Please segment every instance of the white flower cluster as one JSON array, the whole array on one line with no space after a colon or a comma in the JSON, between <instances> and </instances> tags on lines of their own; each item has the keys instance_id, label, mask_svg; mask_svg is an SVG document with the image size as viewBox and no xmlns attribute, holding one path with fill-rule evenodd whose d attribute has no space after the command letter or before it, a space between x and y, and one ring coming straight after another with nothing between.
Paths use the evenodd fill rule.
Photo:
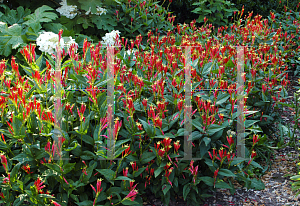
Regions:
<instances>
[{"instance_id":1,"label":"white flower cluster","mask_svg":"<svg viewBox=\"0 0 300 206\"><path fill-rule=\"evenodd\" d=\"M72 19L78 14L77 7L76 5L67 5L67 0L64 0L60 3L62 6L55 10L58 12L62 15L68 17L66 18Z\"/></svg>"},{"instance_id":2,"label":"white flower cluster","mask_svg":"<svg viewBox=\"0 0 300 206\"><path fill-rule=\"evenodd\" d=\"M37 46L39 46L39 50L43 52L45 52L51 55L52 53L53 55L57 45L58 45L59 35L52 32L42 32L36 40ZM62 39L61 37L60 44L61 48L67 47L66 48L68 49L73 43L77 44L74 39L71 38L73 37L63 37Z\"/></svg>"},{"instance_id":3,"label":"white flower cluster","mask_svg":"<svg viewBox=\"0 0 300 206\"><path fill-rule=\"evenodd\" d=\"M132 49L134 50L127 50L126 52L126 53L125 54L124 52L124 57L125 59L126 55L127 52L128 57L129 56L132 54L133 54L133 56L132 60L136 60L136 56L135 55L136 49Z\"/></svg>"},{"instance_id":4,"label":"white flower cluster","mask_svg":"<svg viewBox=\"0 0 300 206\"><path fill-rule=\"evenodd\" d=\"M118 34L119 36L120 32L117 30L113 30L112 32L108 33L107 32L103 38L102 36L103 41L101 41L102 44L113 46L115 45L115 41Z\"/></svg>"},{"instance_id":5,"label":"white flower cluster","mask_svg":"<svg viewBox=\"0 0 300 206\"><path fill-rule=\"evenodd\" d=\"M102 8L98 6L96 7L97 11L95 14L100 16L104 13L105 15L107 11L105 8ZM88 15L91 13L91 14L94 14L92 13L91 12L91 6L89 9L85 14Z\"/></svg>"}]
</instances>

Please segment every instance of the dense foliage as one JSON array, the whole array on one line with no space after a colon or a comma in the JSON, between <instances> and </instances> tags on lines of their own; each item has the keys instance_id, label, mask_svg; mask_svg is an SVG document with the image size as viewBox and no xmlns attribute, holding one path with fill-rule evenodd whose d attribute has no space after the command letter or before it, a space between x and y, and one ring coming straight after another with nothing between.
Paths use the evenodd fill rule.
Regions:
<instances>
[{"instance_id":1,"label":"dense foliage","mask_svg":"<svg viewBox=\"0 0 300 206\"><path fill-rule=\"evenodd\" d=\"M18 2L11 1L8 6L2 4L3 11L0 15L0 55L4 58L0 62L0 122L1 181L0 202L9 205L21 205L25 201L32 205L106 205L143 205L142 195L151 192L162 199L166 205L177 195L182 196L191 205L200 204L208 195L208 191L226 187L234 194L233 182L238 182L249 189L264 189L264 184L259 178L271 165L270 156L274 148L283 146L283 139L274 137L272 129L276 124L281 131L285 127L277 110L284 106L287 97L288 65L299 63L297 59L289 58L292 54L299 58L299 12L270 13L267 20L252 13L244 15L244 9L232 14L234 22L217 28L203 21L203 26L197 28L195 20L185 25L178 24L173 26L174 17L154 1L116 1L105 4L101 0L85 1L68 1L68 4L54 0L40 6L37 1ZM236 148L241 134L245 140L245 158L236 159L240 154ZM244 122L244 130L237 133L238 122ZM192 136L186 136L187 125L191 126ZM187 147L193 157L186 157ZM110 89L111 85L114 89L114 99ZM29 9L24 9L24 4L29 4ZM243 53L237 52L241 45ZM240 80L246 84L239 85Z\"/></svg>"}]
</instances>

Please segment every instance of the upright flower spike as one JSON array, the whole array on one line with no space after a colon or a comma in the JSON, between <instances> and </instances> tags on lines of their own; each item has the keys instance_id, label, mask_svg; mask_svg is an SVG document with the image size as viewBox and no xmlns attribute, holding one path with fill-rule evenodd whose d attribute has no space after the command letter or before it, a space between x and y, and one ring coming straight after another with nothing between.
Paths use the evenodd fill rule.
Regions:
<instances>
[{"instance_id":1,"label":"upright flower spike","mask_svg":"<svg viewBox=\"0 0 300 206\"><path fill-rule=\"evenodd\" d=\"M258 135L253 135L253 147L260 139L258 137Z\"/></svg>"},{"instance_id":2,"label":"upright flower spike","mask_svg":"<svg viewBox=\"0 0 300 206\"><path fill-rule=\"evenodd\" d=\"M37 180L37 181L34 182L34 185L38 194L40 191L41 190L46 186L42 184L44 184L44 181L43 183L39 177Z\"/></svg>"},{"instance_id":3,"label":"upright flower spike","mask_svg":"<svg viewBox=\"0 0 300 206\"><path fill-rule=\"evenodd\" d=\"M216 180L219 170L219 169L217 169L214 173L214 187L215 185Z\"/></svg>"},{"instance_id":4,"label":"upright flower spike","mask_svg":"<svg viewBox=\"0 0 300 206\"><path fill-rule=\"evenodd\" d=\"M1 162L6 172L8 172L8 170L7 163L8 165L7 160L5 155L1 155Z\"/></svg>"},{"instance_id":5,"label":"upright flower spike","mask_svg":"<svg viewBox=\"0 0 300 206\"><path fill-rule=\"evenodd\" d=\"M124 199L131 199L129 200L134 201L136 197L136 196L138 193L138 191L134 189L133 190L132 189L129 193ZM134 188L137 186L135 184Z\"/></svg>"},{"instance_id":6,"label":"upright flower spike","mask_svg":"<svg viewBox=\"0 0 300 206\"><path fill-rule=\"evenodd\" d=\"M52 200L51 199L51 203L55 205L56 206L62 206L56 202Z\"/></svg>"},{"instance_id":7,"label":"upright flower spike","mask_svg":"<svg viewBox=\"0 0 300 206\"><path fill-rule=\"evenodd\" d=\"M177 153L181 145L179 143L181 142L178 140L172 144L174 144L174 149L175 153Z\"/></svg>"},{"instance_id":8,"label":"upright flower spike","mask_svg":"<svg viewBox=\"0 0 300 206\"><path fill-rule=\"evenodd\" d=\"M102 179L101 178L97 180L97 191L91 183L90 185L95 192L96 194L95 201L94 199L93 206L94 206L97 200L97 199L101 192L103 188L101 188Z\"/></svg>"}]
</instances>

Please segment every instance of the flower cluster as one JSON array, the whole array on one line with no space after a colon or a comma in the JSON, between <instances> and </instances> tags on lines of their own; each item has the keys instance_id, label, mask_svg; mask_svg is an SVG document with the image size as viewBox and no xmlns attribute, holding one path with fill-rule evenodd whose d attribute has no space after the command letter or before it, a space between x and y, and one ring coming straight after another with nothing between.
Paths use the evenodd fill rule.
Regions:
<instances>
[{"instance_id":1,"label":"flower cluster","mask_svg":"<svg viewBox=\"0 0 300 206\"><path fill-rule=\"evenodd\" d=\"M76 5L67 5L67 0L64 0L59 4L62 5L62 6L55 10L58 12L62 15L68 17L66 18L72 19L78 14L77 7Z\"/></svg>"},{"instance_id":2,"label":"flower cluster","mask_svg":"<svg viewBox=\"0 0 300 206\"><path fill-rule=\"evenodd\" d=\"M38 45L40 50L43 52L50 53L48 54L53 54L56 47L58 43L59 39L59 35L52 32L42 32L36 40L37 45ZM64 40L62 38L60 41L60 44L63 48L64 44Z\"/></svg>"},{"instance_id":3,"label":"flower cluster","mask_svg":"<svg viewBox=\"0 0 300 206\"><path fill-rule=\"evenodd\" d=\"M96 14L96 15L101 16L102 14L106 14L107 10L106 9L99 6L96 7L97 11L95 14ZM91 12L91 6L89 9L85 14L88 15L91 13L92 14L94 14L94 13Z\"/></svg>"},{"instance_id":4,"label":"flower cluster","mask_svg":"<svg viewBox=\"0 0 300 206\"><path fill-rule=\"evenodd\" d=\"M45 52L49 54L54 54L54 52L58 43L59 39L59 35L52 32L42 32L37 39L36 42L39 47L39 50L43 52ZM65 37L60 39L60 44L62 48L64 47L68 48L73 44L77 44L74 39L71 38L73 37Z\"/></svg>"},{"instance_id":5,"label":"flower cluster","mask_svg":"<svg viewBox=\"0 0 300 206\"><path fill-rule=\"evenodd\" d=\"M107 46L110 45L112 46L115 45L116 40L119 36L120 32L117 30L113 30L112 32L108 33L107 32L103 38L102 36L103 41L101 41L101 43L107 45Z\"/></svg>"}]
</instances>

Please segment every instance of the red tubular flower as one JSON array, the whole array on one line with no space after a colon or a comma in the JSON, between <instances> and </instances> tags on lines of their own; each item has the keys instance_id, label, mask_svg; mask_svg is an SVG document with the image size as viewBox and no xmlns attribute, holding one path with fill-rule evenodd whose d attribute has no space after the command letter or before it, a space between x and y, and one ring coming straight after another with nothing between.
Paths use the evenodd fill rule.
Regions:
<instances>
[{"instance_id":1,"label":"red tubular flower","mask_svg":"<svg viewBox=\"0 0 300 206\"><path fill-rule=\"evenodd\" d=\"M177 104L177 109L178 107L179 111L181 111L183 106L183 101L181 99Z\"/></svg>"},{"instance_id":2,"label":"red tubular flower","mask_svg":"<svg viewBox=\"0 0 300 206\"><path fill-rule=\"evenodd\" d=\"M229 161L230 163L233 159L235 155L236 154L231 152L227 154L228 163Z\"/></svg>"},{"instance_id":3,"label":"red tubular flower","mask_svg":"<svg viewBox=\"0 0 300 206\"><path fill-rule=\"evenodd\" d=\"M127 188L130 190L130 191L134 189L133 187L135 180L131 180L130 183L130 187Z\"/></svg>"},{"instance_id":4,"label":"red tubular flower","mask_svg":"<svg viewBox=\"0 0 300 206\"><path fill-rule=\"evenodd\" d=\"M253 157L257 156L257 154L253 149L251 156L251 158L255 158Z\"/></svg>"},{"instance_id":5,"label":"red tubular flower","mask_svg":"<svg viewBox=\"0 0 300 206\"><path fill-rule=\"evenodd\" d=\"M136 122L136 124L139 130L143 130L142 124L141 124L138 122Z\"/></svg>"},{"instance_id":6,"label":"red tubular flower","mask_svg":"<svg viewBox=\"0 0 300 206\"><path fill-rule=\"evenodd\" d=\"M169 177L173 170L173 166L172 168L166 170L165 175L167 179L167 180L170 184L172 187L172 183L169 179Z\"/></svg>"},{"instance_id":7,"label":"red tubular flower","mask_svg":"<svg viewBox=\"0 0 300 206\"><path fill-rule=\"evenodd\" d=\"M93 206L94 206L97 199L103 188L101 188L101 185L102 179L98 179L97 182L97 190L95 189L93 185L90 184L92 188L95 192L96 193L96 197L94 201Z\"/></svg>"},{"instance_id":8,"label":"red tubular flower","mask_svg":"<svg viewBox=\"0 0 300 206\"><path fill-rule=\"evenodd\" d=\"M123 176L127 177L128 173L128 168L127 166L125 170L123 167ZM124 180L123 179L123 181L124 181Z\"/></svg>"},{"instance_id":9,"label":"red tubular flower","mask_svg":"<svg viewBox=\"0 0 300 206\"><path fill-rule=\"evenodd\" d=\"M4 199L5 199L4 195L1 191L0 196L1 197Z\"/></svg>"},{"instance_id":10,"label":"red tubular flower","mask_svg":"<svg viewBox=\"0 0 300 206\"><path fill-rule=\"evenodd\" d=\"M158 113L154 120L154 125L157 127L161 128L162 126L162 120L158 115Z\"/></svg>"},{"instance_id":11,"label":"red tubular flower","mask_svg":"<svg viewBox=\"0 0 300 206\"><path fill-rule=\"evenodd\" d=\"M5 156L6 155L1 155L1 162L6 172L7 172L8 168L7 166L8 162L7 164L7 160Z\"/></svg>"},{"instance_id":12,"label":"red tubular flower","mask_svg":"<svg viewBox=\"0 0 300 206\"><path fill-rule=\"evenodd\" d=\"M131 153L133 151L130 151L130 146L126 145L124 146L129 148L125 149L126 150L122 152L122 158L125 157ZM122 146L123 148L123 145Z\"/></svg>"},{"instance_id":13,"label":"red tubular flower","mask_svg":"<svg viewBox=\"0 0 300 206\"><path fill-rule=\"evenodd\" d=\"M30 172L30 167L27 163L25 167L24 165L22 168L27 174L31 174L34 172Z\"/></svg>"},{"instance_id":14,"label":"red tubular flower","mask_svg":"<svg viewBox=\"0 0 300 206\"><path fill-rule=\"evenodd\" d=\"M174 144L174 148L176 154L177 153L181 145L179 143L181 142L178 140L172 144Z\"/></svg>"},{"instance_id":15,"label":"red tubular flower","mask_svg":"<svg viewBox=\"0 0 300 206\"><path fill-rule=\"evenodd\" d=\"M50 153L51 149L50 151L50 147L51 145L49 141L48 141L45 147L45 150Z\"/></svg>"},{"instance_id":16,"label":"red tubular flower","mask_svg":"<svg viewBox=\"0 0 300 206\"><path fill-rule=\"evenodd\" d=\"M131 190L127 196L126 195L125 199L131 199L131 201L134 201L136 197L136 196L138 193L138 191L134 189L133 190ZM134 188L137 186L135 184Z\"/></svg>"},{"instance_id":17,"label":"red tubular flower","mask_svg":"<svg viewBox=\"0 0 300 206\"><path fill-rule=\"evenodd\" d=\"M171 141L170 137L167 137L163 139L162 144L165 148L169 146L170 145L172 140Z\"/></svg>"},{"instance_id":18,"label":"red tubular flower","mask_svg":"<svg viewBox=\"0 0 300 206\"><path fill-rule=\"evenodd\" d=\"M164 149L159 149L158 154L160 157L164 157L163 156L165 152L165 149L163 148Z\"/></svg>"},{"instance_id":19,"label":"red tubular flower","mask_svg":"<svg viewBox=\"0 0 300 206\"><path fill-rule=\"evenodd\" d=\"M62 206L56 202L52 200L51 199L52 204L54 204L56 206Z\"/></svg>"},{"instance_id":20,"label":"red tubular flower","mask_svg":"<svg viewBox=\"0 0 300 206\"><path fill-rule=\"evenodd\" d=\"M214 173L214 185L215 187L215 183L219 170L218 168Z\"/></svg>"},{"instance_id":21,"label":"red tubular flower","mask_svg":"<svg viewBox=\"0 0 300 206\"><path fill-rule=\"evenodd\" d=\"M224 148L221 147L219 151L220 158L216 156L216 157L219 161L223 161L224 159L225 157L226 159L227 153L226 149L225 151Z\"/></svg>"},{"instance_id":22,"label":"red tubular flower","mask_svg":"<svg viewBox=\"0 0 300 206\"><path fill-rule=\"evenodd\" d=\"M34 182L34 183L37 193L39 193L41 189L42 189L46 186L42 184L45 182L41 182L41 179L39 178L38 177L37 181Z\"/></svg>"},{"instance_id":23,"label":"red tubular flower","mask_svg":"<svg viewBox=\"0 0 300 206\"><path fill-rule=\"evenodd\" d=\"M136 163L137 162L130 162L130 163L132 167L133 171L138 171L138 167Z\"/></svg>"},{"instance_id":24,"label":"red tubular flower","mask_svg":"<svg viewBox=\"0 0 300 206\"><path fill-rule=\"evenodd\" d=\"M115 139L117 139L117 136L120 129L122 125L122 121L119 122L118 116L115 121L114 129L114 133L113 134Z\"/></svg>"},{"instance_id":25,"label":"red tubular flower","mask_svg":"<svg viewBox=\"0 0 300 206\"><path fill-rule=\"evenodd\" d=\"M258 137L258 135L253 135L253 147L260 139Z\"/></svg>"},{"instance_id":26,"label":"red tubular flower","mask_svg":"<svg viewBox=\"0 0 300 206\"><path fill-rule=\"evenodd\" d=\"M160 146L161 142L159 141L156 143L154 143L155 148L158 150Z\"/></svg>"},{"instance_id":27,"label":"red tubular flower","mask_svg":"<svg viewBox=\"0 0 300 206\"><path fill-rule=\"evenodd\" d=\"M231 134L229 138L227 135L227 140L229 144L230 148L231 146L232 145L234 144L234 141ZM223 146L227 148L229 147L225 145L224 145Z\"/></svg>"}]
</instances>

